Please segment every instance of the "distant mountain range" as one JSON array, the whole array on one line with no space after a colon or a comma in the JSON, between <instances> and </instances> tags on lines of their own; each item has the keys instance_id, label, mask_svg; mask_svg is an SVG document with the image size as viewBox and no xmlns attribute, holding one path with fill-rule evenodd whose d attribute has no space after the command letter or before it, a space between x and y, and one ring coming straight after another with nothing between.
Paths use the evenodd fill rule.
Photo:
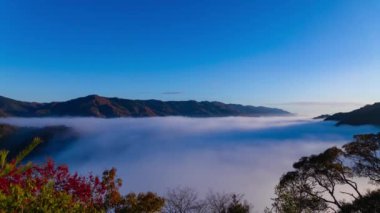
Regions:
<instances>
[{"instance_id":1,"label":"distant mountain range","mask_svg":"<svg viewBox=\"0 0 380 213\"><path fill-rule=\"evenodd\" d=\"M350 112L344 113L339 113L329 116L324 120L337 121L337 125L347 124L350 125L380 125L380 103L376 103L372 105L367 105L359 109Z\"/></svg>"},{"instance_id":2,"label":"distant mountain range","mask_svg":"<svg viewBox=\"0 0 380 213\"><path fill-rule=\"evenodd\" d=\"M171 101L149 100L134 100L102 97L97 95L92 95L62 102L40 103L19 101L0 96L0 117L61 117L65 116L76 117L96 117L105 118L128 117L142 117L165 116L211 117L238 116L287 116L292 114L290 112L275 108L248 106L233 104L226 104L219 102L214 102L204 101L200 102L194 101Z\"/></svg>"}]
</instances>

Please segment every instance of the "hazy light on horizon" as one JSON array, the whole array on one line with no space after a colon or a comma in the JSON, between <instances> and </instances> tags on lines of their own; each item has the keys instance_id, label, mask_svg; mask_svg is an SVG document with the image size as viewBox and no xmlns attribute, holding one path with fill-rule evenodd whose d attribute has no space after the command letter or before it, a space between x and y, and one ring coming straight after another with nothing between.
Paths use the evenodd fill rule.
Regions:
<instances>
[{"instance_id":1,"label":"hazy light on horizon","mask_svg":"<svg viewBox=\"0 0 380 213\"><path fill-rule=\"evenodd\" d=\"M330 114L330 115L341 112L349 112L360 108L368 104L373 104L371 103L348 102L325 102L306 101L302 102L292 102L272 104L268 104L268 106L277 107L286 110L295 114L299 116L310 117L315 117L324 114Z\"/></svg>"}]
</instances>

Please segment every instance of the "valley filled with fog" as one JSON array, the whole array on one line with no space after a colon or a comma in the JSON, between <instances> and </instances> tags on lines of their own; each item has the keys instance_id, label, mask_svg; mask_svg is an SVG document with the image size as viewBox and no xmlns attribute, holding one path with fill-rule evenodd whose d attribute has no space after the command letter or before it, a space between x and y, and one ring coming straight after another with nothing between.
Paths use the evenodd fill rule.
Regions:
<instances>
[{"instance_id":1,"label":"valley filled with fog","mask_svg":"<svg viewBox=\"0 0 380 213\"><path fill-rule=\"evenodd\" d=\"M68 164L71 170L86 174L90 172L100 175L106 168L117 167L119 176L124 180L123 191L130 192L153 191L163 195L169 188L181 186L195 188L202 196L211 190L217 192L233 192L245 194L245 198L254 205L254 209L260 211L269 205L273 196L274 188L282 174L291 169L293 163L303 156L318 153L331 146L339 146L350 141L355 134L379 132L378 128L367 126L356 127L350 126L335 126L335 122L326 122L299 117L252 118L244 117L205 118L165 117L161 118L127 118L109 119L87 118L3 118L0 122L20 126L29 126L38 127L56 125L64 125L72 128L79 133L79 137L61 150L48 153L44 156L40 156L33 160L42 161L47 157L51 157L60 164Z\"/></svg>"}]
</instances>

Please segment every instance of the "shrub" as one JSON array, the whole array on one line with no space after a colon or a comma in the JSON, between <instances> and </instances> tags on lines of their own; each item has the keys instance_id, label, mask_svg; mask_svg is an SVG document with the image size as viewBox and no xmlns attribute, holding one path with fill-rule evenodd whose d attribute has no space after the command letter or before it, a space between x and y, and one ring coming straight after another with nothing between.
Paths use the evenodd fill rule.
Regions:
<instances>
[{"instance_id":1,"label":"shrub","mask_svg":"<svg viewBox=\"0 0 380 213\"><path fill-rule=\"evenodd\" d=\"M120 194L119 189L122 184L122 180L117 178L116 169L113 168L104 172L102 178L93 175L85 176L81 176L76 173L71 174L67 166L56 166L52 160L48 160L44 165L38 165L30 163L22 165L21 161L26 156L42 141L36 138L32 144L23 151L14 159L8 162L7 159L8 151L0 150L0 212L92 212L105 212L109 210L114 210L122 212L130 208L137 209L136 213L139 212L151 213L160 211L165 201L154 193L141 194L135 199L139 202L131 204L130 200L136 196L132 194L124 196Z\"/></svg>"}]
</instances>

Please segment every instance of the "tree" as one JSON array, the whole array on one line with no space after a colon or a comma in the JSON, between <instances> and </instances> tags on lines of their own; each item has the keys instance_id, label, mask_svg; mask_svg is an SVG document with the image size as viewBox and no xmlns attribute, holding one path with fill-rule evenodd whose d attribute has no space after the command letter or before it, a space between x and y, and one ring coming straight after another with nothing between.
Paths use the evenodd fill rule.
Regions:
<instances>
[{"instance_id":1,"label":"tree","mask_svg":"<svg viewBox=\"0 0 380 213\"><path fill-rule=\"evenodd\" d=\"M239 196L235 194L232 195L232 200L227 209L227 213L249 213L250 209L250 208L249 204L245 201L243 203L242 198L242 196Z\"/></svg>"},{"instance_id":2,"label":"tree","mask_svg":"<svg viewBox=\"0 0 380 213\"><path fill-rule=\"evenodd\" d=\"M275 205L285 206L279 204L284 203L295 208L299 208L304 211L325 211L329 208L331 212L342 208L343 201L339 200L337 195L340 194L348 195L355 200L362 198L361 194L356 183L352 179L354 174L351 168L345 165L343 160L344 156L344 153L340 148L332 147L323 152L318 155L312 155L308 157L303 157L293 165L294 171L288 173L283 176L277 189L280 192L288 192L286 193L278 193L277 202L280 203ZM348 191L337 191L337 185L343 185L347 186L352 190ZM291 190L297 190L294 192L287 190L292 185L297 186ZM290 199L290 203L283 199Z\"/></svg>"},{"instance_id":3,"label":"tree","mask_svg":"<svg viewBox=\"0 0 380 213\"><path fill-rule=\"evenodd\" d=\"M209 192L205 200L207 212L214 213L247 213L249 212L251 207L248 203L247 201L243 200L244 196L232 193L219 193Z\"/></svg>"},{"instance_id":4,"label":"tree","mask_svg":"<svg viewBox=\"0 0 380 213\"><path fill-rule=\"evenodd\" d=\"M232 201L232 195L234 194L226 193L219 193L209 192L206 197L206 202L208 211L211 213L225 213L227 210L229 206L229 205Z\"/></svg>"},{"instance_id":5,"label":"tree","mask_svg":"<svg viewBox=\"0 0 380 213\"><path fill-rule=\"evenodd\" d=\"M121 204L121 207L116 208L116 212L125 213L156 213L161 211L165 203L165 200L157 195L157 194L150 192L146 193L139 193L137 196L135 193L131 193L125 196Z\"/></svg>"},{"instance_id":6,"label":"tree","mask_svg":"<svg viewBox=\"0 0 380 213\"><path fill-rule=\"evenodd\" d=\"M328 149L318 155L312 155L308 157L303 157L292 166L295 170L287 173L282 176L280 182L276 188L276 197L274 200L273 207L276 212L316 212L320 211L347 212L380 212L380 190L376 189L363 195L357 184L354 180L354 177L368 178L369 182L377 186L380 182L380 134L376 134L356 135L353 142L344 145L341 149L334 147ZM349 201L339 200L340 195L345 195L351 198ZM338 185L343 185L350 190L338 191Z\"/></svg>"},{"instance_id":7,"label":"tree","mask_svg":"<svg viewBox=\"0 0 380 213\"><path fill-rule=\"evenodd\" d=\"M205 199L199 199L197 193L193 189L189 188L175 188L177 189L172 189L167 193L166 200L165 213L217 213L249 213L251 207L247 201L243 200L244 195L239 195L231 193L218 193L210 192L206 195Z\"/></svg>"},{"instance_id":8,"label":"tree","mask_svg":"<svg viewBox=\"0 0 380 213\"><path fill-rule=\"evenodd\" d=\"M312 190L313 189L305 178L301 176L298 172L294 171L287 173L281 177L279 185L277 185L275 193L277 196L274 200L273 208L277 212L305 212L309 213L314 212L324 212L328 208L325 202L317 196L314 195L318 193Z\"/></svg>"},{"instance_id":9,"label":"tree","mask_svg":"<svg viewBox=\"0 0 380 213\"><path fill-rule=\"evenodd\" d=\"M373 191L369 192L360 199L354 201L354 202L346 204L343 205L341 211L342 213L365 212L377 213L380 212L380 190L375 190L377 191Z\"/></svg>"},{"instance_id":10,"label":"tree","mask_svg":"<svg viewBox=\"0 0 380 213\"><path fill-rule=\"evenodd\" d=\"M193 189L185 187L183 188L180 187L175 189L170 189L167 193L165 198L166 202L165 208L165 212L170 213L198 213L205 212L205 210L206 206L204 202L198 199L198 195Z\"/></svg>"},{"instance_id":11,"label":"tree","mask_svg":"<svg viewBox=\"0 0 380 213\"><path fill-rule=\"evenodd\" d=\"M354 136L354 141L343 146L345 153L346 157L353 161L353 169L356 174L361 177L367 177L374 183L380 184L380 141L380 133L378 134L374 134L358 135Z\"/></svg>"}]
</instances>

